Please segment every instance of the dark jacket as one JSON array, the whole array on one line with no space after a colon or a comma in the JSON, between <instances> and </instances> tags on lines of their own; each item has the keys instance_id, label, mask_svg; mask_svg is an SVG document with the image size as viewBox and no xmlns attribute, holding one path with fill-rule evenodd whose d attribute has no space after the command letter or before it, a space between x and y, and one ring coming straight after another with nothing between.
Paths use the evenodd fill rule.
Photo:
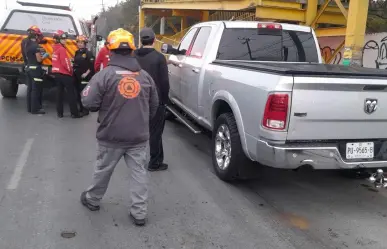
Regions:
<instances>
[{"instance_id":1,"label":"dark jacket","mask_svg":"<svg viewBox=\"0 0 387 249\"><path fill-rule=\"evenodd\" d=\"M145 145L149 139L149 122L154 116L158 107L158 99L156 87L152 79L147 72L141 69L135 57L121 55L113 53L108 67L94 76L82 92L82 102L85 107L92 111L99 111L99 118L100 123L97 132L97 138L100 144L107 147L118 148L130 148Z\"/></svg>"},{"instance_id":2,"label":"dark jacket","mask_svg":"<svg viewBox=\"0 0 387 249\"><path fill-rule=\"evenodd\" d=\"M141 68L148 72L151 76L156 84L159 97L160 104L166 104L170 101L168 96L170 88L169 82L168 69L166 59L163 54L159 53L159 52L152 48L141 48L136 51L136 56Z\"/></svg>"},{"instance_id":3,"label":"dark jacket","mask_svg":"<svg viewBox=\"0 0 387 249\"><path fill-rule=\"evenodd\" d=\"M90 72L85 80L85 81L89 81L92 77L94 74L94 63L95 59L93 54L85 48L86 49L80 49L76 51L74 58L73 69L74 67L74 74L78 80L81 79L81 75L90 70Z\"/></svg>"}]
</instances>

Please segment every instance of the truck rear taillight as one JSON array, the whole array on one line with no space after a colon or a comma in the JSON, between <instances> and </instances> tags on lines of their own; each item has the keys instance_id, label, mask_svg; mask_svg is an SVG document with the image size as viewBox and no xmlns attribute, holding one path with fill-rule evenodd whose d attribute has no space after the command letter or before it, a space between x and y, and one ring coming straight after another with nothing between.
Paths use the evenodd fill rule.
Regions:
<instances>
[{"instance_id":1,"label":"truck rear taillight","mask_svg":"<svg viewBox=\"0 0 387 249\"><path fill-rule=\"evenodd\" d=\"M286 128L288 112L289 102L289 95L287 94L274 93L274 94L269 95L266 103L264 115L263 120L263 126L269 129L279 130L283 130Z\"/></svg>"}]
</instances>

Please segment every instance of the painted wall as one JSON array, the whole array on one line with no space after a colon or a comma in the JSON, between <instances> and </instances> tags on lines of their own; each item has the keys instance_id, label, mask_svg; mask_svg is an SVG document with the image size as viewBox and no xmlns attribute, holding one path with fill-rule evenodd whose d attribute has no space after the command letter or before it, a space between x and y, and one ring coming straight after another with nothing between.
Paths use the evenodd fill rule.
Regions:
<instances>
[{"instance_id":1,"label":"painted wall","mask_svg":"<svg viewBox=\"0 0 387 249\"><path fill-rule=\"evenodd\" d=\"M365 38L365 44L363 48L363 66L365 67L385 69L387 68L387 32L379 33L367 34ZM345 37L323 37L319 39L319 43L321 52L324 59L327 60L335 51L335 47L336 49L344 38ZM341 64L343 59L343 49L335 57L331 64Z\"/></svg>"}]
</instances>

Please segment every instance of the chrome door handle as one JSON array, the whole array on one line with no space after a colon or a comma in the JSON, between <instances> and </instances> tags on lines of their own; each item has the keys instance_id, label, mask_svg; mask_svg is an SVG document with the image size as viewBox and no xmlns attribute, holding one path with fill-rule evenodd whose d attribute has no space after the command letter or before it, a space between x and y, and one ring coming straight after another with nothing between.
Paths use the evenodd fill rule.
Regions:
<instances>
[{"instance_id":1,"label":"chrome door handle","mask_svg":"<svg viewBox=\"0 0 387 249\"><path fill-rule=\"evenodd\" d=\"M199 73L200 70L195 68L194 68L191 70L195 73Z\"/></svg>"}]
</instances>

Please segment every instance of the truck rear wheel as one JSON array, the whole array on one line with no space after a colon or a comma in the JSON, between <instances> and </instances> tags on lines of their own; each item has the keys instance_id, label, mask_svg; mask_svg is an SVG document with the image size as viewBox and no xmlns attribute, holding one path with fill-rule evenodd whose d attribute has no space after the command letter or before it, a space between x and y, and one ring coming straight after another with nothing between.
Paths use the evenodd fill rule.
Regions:
<instances>
[{"instance_id":1,"label":"truck rear wheel","mask_svg":"<svg viewBox=\"0 0 387 249\"><path fill-rule=\"evenodd\" d=\"M219 116L216 120L212 136L212 143L213 147L212 156L213 165L217 176L224 181L231 181L237 179L239 173L240 167L243 167L245 163L250 163L250 160L246 156L243 150L235 118L232 113L224 113Z\"/></svg>"},{"instance_id":2,"label":"truck rear wheel","mask_svg":"<svg viewBox=\"0 0 387 249\"><path fill-rule=\"evenodd\" d=\"M0 91L3 97L6 98L15 98L18 92L18 88L19 86L17 83L17 79L11 81L9 80L5 80L5 79L0 81Z\"/></svg>"}]
</instances>

